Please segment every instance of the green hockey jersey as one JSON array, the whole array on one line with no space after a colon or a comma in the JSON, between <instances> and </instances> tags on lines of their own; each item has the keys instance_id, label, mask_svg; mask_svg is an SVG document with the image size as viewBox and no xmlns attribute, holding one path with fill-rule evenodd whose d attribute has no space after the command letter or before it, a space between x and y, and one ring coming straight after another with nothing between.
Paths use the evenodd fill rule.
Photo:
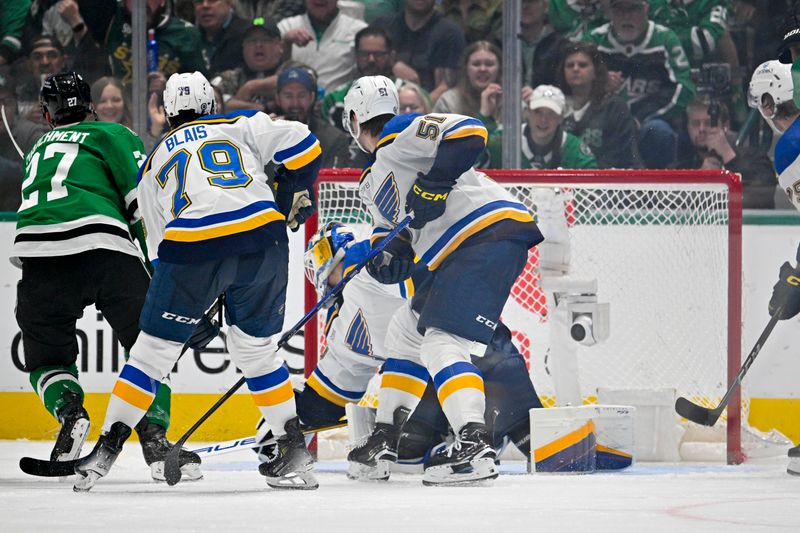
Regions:
<instances>
[{"instance_id":1,"label":"green hockey jersey","mask_svg":"<svg viewBox=\"0 0 800 533\"><path fill-rule=\"evenodd\" d=\"M672 118L681 114L695 93L688 61L684 50L676 34L665 27L650 21L642 37L636 43L619 43L609 23L593 30L585 39L596 44L600 52L604 55L609 71L618 71L622 73L623 83L618 93L630 106L632 114L641 122L651 118Z\"/></svg>"},{"instance_id":2,"label":"green hockey jersey","mask_svg":"<svg viewBox=\"0 0 800 533\"><path fill-rule=\"evenodd\" d=\"M560 34L572 41L579 41L587 34L597 27L607 22L599 2L587 2L580 0L550 0L547 14L548 22Z\"/></svg>"},{"instance_id":3,"label":"green hockey jersey","mask_svg":"<svg viewBox=\"0 0 800 533\"><path fill-rule=\"evenodd\" d=\"M39 138L24 160L25 169L13 253L15 257L44 257L70 255L98 248L113 250L140 257L140 252L132 241L130 225L139 219L136 197L136 178L139 166L146 156L142 142L131 130L117 123L90 121L57 127Z\"/></svg>"},{"instance_id":4,"label":"green hockey jersey","mask_svg":"<svg viewBox=\"0 0 800 533\"><path fill-rule=\"evenodd\" d=\"M650 19L672 30L679 38L685 51L690 59L691 65L700 66L710 53L715 50L717 42L727 28L727 21L729 0L650 0Z\"/></svg>"},{"instance_id":5,"label":"green hockey jersey","mask_svg":"<svg viewBox=\"0 0 800 533\"><path fill-rule=\"evenodd\" d=\"M202 51L200 32L195 26L177 17L170 16L162 18L155 30L155 36L158 46L159 69L167 78L175 73L198 71L205 74L208 70ZM132 27L125 19L123 12L120 8L111 23L107 36L107 48L111 65L112 75L118 78L126 85L131 84L132 68Z\"/></svg>"},{"instance_id":6,"label":"green hockey jersey","mask_svg":"<svg viewBox=\"0 0 800 533\"><path fill-rule=\"evenodd\" d=\"M321 104L320 113L323 119L338 128L343 129L342 121L342 117L344 109L344 98L354 81L350 81L337 88L333 91L325 94Z\"/></svg>"}]
</instances>

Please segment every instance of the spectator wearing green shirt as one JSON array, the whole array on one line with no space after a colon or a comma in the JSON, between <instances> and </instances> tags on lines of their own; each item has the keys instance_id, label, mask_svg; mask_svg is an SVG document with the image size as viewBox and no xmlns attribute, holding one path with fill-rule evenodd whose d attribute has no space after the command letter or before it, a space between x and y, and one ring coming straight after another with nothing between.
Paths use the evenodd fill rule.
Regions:
<instances>
[{"instance_id":1,"label":"spectator wearing green shirt","mask_svg":"<svg viewBox=\"0 0 800 533\"><path fill-rule=\"evenodd\" d=\"M647 168L669 168L676 160L677 144L676 123L681 124L686 106L696 92L691 77L688 59L679 39L675 33L649 19L649 6L646 0L610 0L610 22L593 31L584 39L597 45L609 70L609 90L616 93L626 101L640 126L638 145L643 160Z\"/></svg>"},{"instance_id":2,"label":"spectator wearing green shirt","mask_svg":"<svg viewBox=\"0 0 800 533\"><path fill-rule=\"evenodd\" d=\"M566 103L563 92L555 86L541 85L535 88L527 104L526 121L522 124L521 155L520 169L572 169L597 168L597 163L590 149L577 137L565 131L562 127ZM502 144L502 128L490 132L488 144L480 165L484 168L501 168Z\"/></svg>"}]
</instances>

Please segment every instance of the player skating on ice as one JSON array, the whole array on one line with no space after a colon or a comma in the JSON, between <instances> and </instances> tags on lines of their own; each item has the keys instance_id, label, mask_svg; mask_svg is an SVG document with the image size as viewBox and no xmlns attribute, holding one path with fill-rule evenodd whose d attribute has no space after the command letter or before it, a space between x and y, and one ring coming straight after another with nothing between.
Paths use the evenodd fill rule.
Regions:
<instances>
[{"instance_id":1,"label":"player skating on ice","mask_svg":"<svg viewBox=\"0 0 800 533\"><path fill-rule=\"evenodd\" d=\"M22 277L17 289L16 318L22 333L26 369L30 374L30 381L47 410L62 424L50 460L66 461L78 457L91 425L83 404L84 392L78 378L76 324L88 305L94 304L110 325L125 350L130 350L139 333L138 322L150 278L142 263L142 254L133 242L134 236L143 244L136 194L136 174L145 154L141 140L129 129L117 123L96 121L89 85L77 73L67 72L46 79L39 95L43 113L52 130L41 137L24 159L25 169L13 254L22 263ZM163 480L163 461L171 446L165 435L169 420L170 387L166 384L145 407L146 415L136 426L145 459L155 479ZM183 451L180 457L189 478L201 478L198 455Z\"/></svg>"},{"instance_id":2,"label":"player skating on ice","mask_svg":"<svg viewBox=\"0 0 800 533\"><path fill-rule=\"evenodd\" d=\"M277 439L277 458L258 467L271 488L315 489L318 485L312 473L313 463L299 427L289 375L272 337L283 327L288 265L287 225L297 228L314 210L310 191L319 169L321 149L316 138L301 123L271 119L264 113L249 110L215 116L214 93L206 78L197 72L171 75L164 92L165 109L171 130L146 159L139 173L139 203L146 226L148 250L155 269L140 320L141 332L112 392L101 437L91 454L76 465L76 490L89 490L97 479L107 474L134 425L139 421L162 380L174 364L193 327L220 294L224 294L228 329L227 343L233 362L242 370L252 397ZM263 169L270 161L280 165L275 193Z\"/></svg>"},{"instance_id":3,"label":"player skating on ice","mask_svg":"<svg viewBox=\"0 0 800 533\"><path fill-rule=\"evenodd\" d=\"M780 187L784 190L795 207L800 210L800 190L798 186L800 179L800 109L793 99L793 87L791 65L774 60L761 64L754 73L749 86L748 102L751 107L758 109L771 128L781 136L775 147L774 161ZM775 284L769 306L770 315L786 320L795 317L800 311L800 269L786 261L780 268L779 281ZM800 444L790 449L788 453L789 458L788 473L800 476Z\"/></svg>"},{"instance_id":4,"label":"player skating on ice","mask_svg":"<svg viewBox=\"0 0 800 533\"><path fill-rule=\"evenodd\" d=\"M402 219L413 212L410 229L392 241L382 253L367 265L368 272L381 283L395 284L411 276L415 254L430 269L429 296L419 310L418 326L424 333L418 357L383 370L395 376L394 395L381 396L375 423L381 424L366 445L371 447L383 442L388 449L396 449L395 435L380 430L393 422L394 413L400 408L413 412L425 388L415 385L432 375L441 407L457 436L454 443L435 454L425 462L424 484L456 483L496 477L495 454L484 418L485 405L484 382L479 369L469 360L473 342L489 344L512 285L528 260L528 250L543 239L529 211L502 187L471 167L486 145L487 132L480 120L456 114L398 115L398 98L394 84L382 75L357 79L345 98L344 126L371 158L360 179L359 193L370 213L373 224L372 243L381 240ZM359 455L356 448L350 457Z\"/></svg>"}]
</instances>

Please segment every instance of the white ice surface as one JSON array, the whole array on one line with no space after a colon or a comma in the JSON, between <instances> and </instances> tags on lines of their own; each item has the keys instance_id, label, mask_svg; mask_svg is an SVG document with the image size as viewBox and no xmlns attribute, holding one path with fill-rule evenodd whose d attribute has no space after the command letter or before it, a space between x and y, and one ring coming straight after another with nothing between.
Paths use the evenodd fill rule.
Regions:
<instances>
[{"instance_id":1,"label":"white ice surface","mask_svg":"<svg viewBox=\"0 0 800 533\"><path fill-rule=\"evenodd\" d=\"M737 466L685 464L641 464L623 473L578 476L526 475L523 463L501 465L502 476L490 486L446 488L422 486L420 476L394 474L388 483L358 483L345 479L343 463L324 462L317 465L320 488L315 491L270 491L256 469L257 465L253 452L245 451L209 458L204 465L205 480L170 487L151 481L137 442L129 442L110 474L88 494L74 494L70 484L53 479L28 477L17 468L20 456L48 457L50 442L0 441L0 532L88 532L211 531L317 533L338 531L499 533L511 531L530 532L723 532L800 531L800 478L785 474L786 458L773 458Z\"/></svg>"}]
</instances>

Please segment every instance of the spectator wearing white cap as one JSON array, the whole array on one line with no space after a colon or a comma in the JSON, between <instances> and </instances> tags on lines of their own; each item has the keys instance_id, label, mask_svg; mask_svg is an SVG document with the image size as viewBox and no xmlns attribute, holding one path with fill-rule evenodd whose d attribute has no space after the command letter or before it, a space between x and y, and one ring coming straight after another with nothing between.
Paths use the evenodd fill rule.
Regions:
<instances>
[{"instance_id":1,"label":"spectator wearing white cap","mask_svg":"<svg viewBox=\"0 0 800 533\"><path fill-rule=\"evenodd\" d=\"M577 137L565 131L562 127L566 103L564 93L558 88L551 85L541 85L536 87L527 103L526 121L522 123L521 156L520 169L549 169L564 168L568 169L597 168L597 163L590 149ZM491 133L481 166L485 168L500 168L502 149L502 129Z\"/></svg>"}]
</instances>

